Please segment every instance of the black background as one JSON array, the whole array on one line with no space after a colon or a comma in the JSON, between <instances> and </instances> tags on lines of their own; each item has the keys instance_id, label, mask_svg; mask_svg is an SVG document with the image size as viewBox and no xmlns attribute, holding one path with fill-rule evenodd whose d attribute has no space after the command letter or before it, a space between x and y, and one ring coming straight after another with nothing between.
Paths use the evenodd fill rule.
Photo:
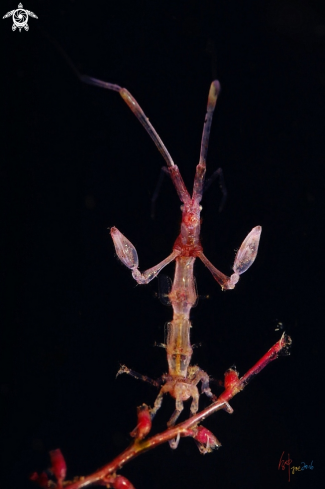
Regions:
<instances>
[{"instance_id":1,"label":"black background","mask_svg":"<svg viewBox=\"0 0 325 489\"><path fill-rule=\"evenodd\" d=\"M289 487L322 487L323 372L321 359L324 347L323 283L324 259L324 158L325 10L323 2L306 0L224 1L98 1L89 2L25 0L24 7L39 16L29 20L29 32L11 32L12 19L2 20L1 113L3 117L1 170L2 202L1 297L5 313L1 328L1 446L4 464L5 489L34 487L27 474L49 467L48 451L60 447L68 463L68 477L90 473L120 453L130 443L129 433L136 423L135 408L142 403L152 404L156 395L154 388L126 376L114 379L120 362L155 379L167 370L165 351L152 345L164 341L164 326L173 313L157 300L157 280L144 287L136 286L129 271L117 261L107 227L115 225L137 246L142 271L168 256L179 229L180 203L170 181L166 179L160 193L154 221L150 217L150 202L163 161L152 141L117 94L80 83L56 43L67 53L81 72L124 86L134 95L154 125L191 188L198 157L208 91L211 80L218 78L223 86L213 123L208 160L208 175L222 165L229 194L224 211L219 215L220 191L216 183L203 199L202 243L208 258L225 273L230 274L235 250L253 226L263 225L260 249L255 265L243 276L235 291L223 293L201 262L195 268L199 293L203 297L192 313L192 341L203 345L196 349L192 360L216 379L222 379L224 371L234 363L242 375L277 341L283 331L275 331L279 321L293 338L292 354L269 365L231 404L236 412L231 416L221 411L204 422L224 445L218 452L201 457L192 439L182 439L176 452L164 445L136 459L120 471L138 488L265 488L288 487L288 473L277 470L280 456L289 454L295 466L313 463L314 469L292 475ZM175 403L167 397L154 423L154 431L163 430ZM17 7L13 0L1 2L2 15ZM165 272L173 275L173 264Z\"/></svg>"}]
</instances>

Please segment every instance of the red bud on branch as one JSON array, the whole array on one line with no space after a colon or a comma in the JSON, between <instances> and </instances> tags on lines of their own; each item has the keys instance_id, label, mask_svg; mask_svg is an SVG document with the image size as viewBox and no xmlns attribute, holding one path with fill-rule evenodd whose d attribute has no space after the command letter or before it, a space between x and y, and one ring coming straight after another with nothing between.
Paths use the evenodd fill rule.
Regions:
<instances>
[{"instance_id":1,"label":"red bud on branch","mask_svg":"<svg viewBox=\"0 0 325 489\"><path fill-rule=\"evenodd\" d=\"M64 480L66 476L66 469L67 469L65 460L60 450L61 449L58 449L50 451L50 456L52 465L51 469L58 482L58 488L62 488L62 483Z\"/></svg>"},{"instance_id":2,"label":"red bud on branch","mask_svg":"<svg viewBox=\"0 0 325 489\"><path fill-rule=\"evenodd\" d=\"M197 427L196 432L193 437L197 442L199 449L202 454L210 453L213 449L218 448L222 445L211 431L202 426L198 426L200 427Z\"/></svg>"},{"instance_id":3,"label":"red bud on branch","mask_svg":"<svg viewBox=\"0 0 325 489\"><path fill-rule=\"evenodd\" d=\"M125 476L117 475L113 484L112 483L112 488L117 489L134 489L134 487L129 480L124 477Z\"/></svg>"},{"instance_id":4,"label":"red bud on branch","mask_svg":"<svg viewBox=\"0 0 325 489\"><path fill-rule=\"evenodd\" d=\"M97 482L98 485L105 485L105 487L115 489L135 489L131 482L123 476L114 474L116 475L110 475L102 478L102 480Z\"/></svg>"},{"instance_id":5,"label":"red bud on branch","mask_svg":"<svg viewBox=\"0 0 325 489\"><path fill-rule=\"evenodd\" d=\"M232 388L237 384L239 380L239 376L237 371L235 369L231 368L225 372L224 385L225 389Z\"/></svg>"},{"instance_id":6,"label":"red bud on branch","mask_svg":"<svg viewBox=\"0 0 325 489\"><path fill-rule=\"evenodd\" d=\"M144 439L147 436L151 429L152 424L151 419L151 418L148 407L146 404L144 404L137 408L137 413L138 423L136 427L130 434L133 437L140 440Z\"/></svg>"},{"instance_id":7,"label":"red bud on branch","mask_svg":"<svg viewBox=\"0 0 325 489\"><path fill-rule=\"evenodd\" d=\"M36 472L34 472L34 473L30 475L29 479L34 482L35 482L41 487L47 489L48 487L48 477L46 473L44 472L43 471L40 475Z\"/></svg>"}]
</instances>

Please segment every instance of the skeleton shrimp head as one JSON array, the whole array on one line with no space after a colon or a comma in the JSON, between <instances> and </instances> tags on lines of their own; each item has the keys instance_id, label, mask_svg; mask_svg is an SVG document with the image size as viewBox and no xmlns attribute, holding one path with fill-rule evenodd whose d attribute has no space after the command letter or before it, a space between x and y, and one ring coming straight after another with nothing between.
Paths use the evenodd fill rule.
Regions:
<instances>
[{"instance_id":1,"label":"skeleton shrimp head","mask_svg":"<svg viewBox=\"0 0 325 489\"><path fill-rule=\"evenodd\" d=\"M182 217L180 233L175 242L173 248L174 250L178 250L182 256L197 256L198 252L202 251L202 247L200 243L200 232L201 222L200 213L202 208L196 200L190 199L181 206Z\"/></svg>"},{"instance_id":2,"label":"skeleton shrimp head","mask_svg":"<svg viewBox=\"0 0 325 489\"><path fill-rule=\"evenodd\" d=\"M183 246L191 246L199 244L200 228L200 213L202 208L198 203L191 199L191 201L182 205L181 207L182 213L182 219L180 236L181 240Z\"/></svg>"}]
</instances>

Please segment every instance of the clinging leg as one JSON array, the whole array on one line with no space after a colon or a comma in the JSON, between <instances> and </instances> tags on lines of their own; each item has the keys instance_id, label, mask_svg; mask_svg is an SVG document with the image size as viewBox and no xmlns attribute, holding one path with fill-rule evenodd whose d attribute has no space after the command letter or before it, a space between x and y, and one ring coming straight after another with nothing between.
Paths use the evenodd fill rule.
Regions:
<instances>
[{"instance_id":1,"label":"clinging leg","mask_svg":"<svg viewBox=\"0 0 325 489\"><path fill-rule=\"evenodd\" d=\"M175 410L167 424L169 427L174 426L184 407L183 404L183 400L187 400L188 398L192 398L190 410L192 417L198 411L199 397L199 392L197 387L195 384L183 383L182 381L178 382L176 381L172 390L172 394L175 399Z\"/></svg>"},{"instance_id":2,"label":"clinging leg","mask_svg":"<svg viewBox=\"0 0 325 489\"><path fill-rule=\"evenodd\" d=\"M155 266L142 273L138 270L138 264L139 264L137 252L135 246L115 227L111 227L110 233L113 240L116 252L119 258L125 266L132 270L132 277L140 284L147 284L158 275L162 268L163 268L175 259L180 253L181 251L175 250L165 259Z\"/></svg>"},{"instance_id":3,"label":"clinging leg","mask_svg":"<svg viewBox=\"0 0 325 489\"><path fill-rule=\"evenodd\" d=\"M217 179L219 180L219 187L221 191L222 195L222 198L219 207L218 211L220 214L224 207L225 203L227 199L228 192L225 184L225 180L223 174L222 168L218 168L204 183L203 192L206 192L214 181Z\"/></svg>"},{"instance_id":4,"label":"clinging leg","mask_svg":"<svg viewBox=\"0 0 325 489\"><path fill-rule=\"evenodd\" d=\"M160 191L164 178L165 174L170 175L168 168L168 167L163 166L165 167L162 167L160 172L158 181L154 192L151 199L151 218L154 219L155 215L155 207Z\"/></svg>"},{"instance_id":5,"label":"clinging leg","mask_svg":"<svg viewBox=\"0 0 325 489\"><path fill-rule=\"evenodd\" d=\"M151 418L153 419L157 412L160 408L162 404L164 394L170 391L172 389L171 388L170 384L166 383L160 390L158 395L154 403L154 405L152 409L150 411Z\"/></svg>"},{"instance_id":6,"label":"clinging leg","mask_svg":"<svg viewBox=\"0 0 325 489\"><path fill-rule=\"evenodd\" d=\"M192 366L190 367L189 368L189 377L191 378L191 382L195 387L200 381L201 383L201 393L207 394L206 395L213 400L215 398L216 398L212 392L209 386L209 375L203 370L200 367L196 366Z\"/></svg>"},{"instance_id":7,"label":"clinging leg","mask_svg":"<svg viewBox=\"0 0 325 489\"><path fill-rule=\"evenodd\" d=\"M184 406L183 402L181 398L176 398L175 405L175 410L172 415L167 424L168 427L174 426L177 420L184 408Z\"/></svg>"}]
</instances>

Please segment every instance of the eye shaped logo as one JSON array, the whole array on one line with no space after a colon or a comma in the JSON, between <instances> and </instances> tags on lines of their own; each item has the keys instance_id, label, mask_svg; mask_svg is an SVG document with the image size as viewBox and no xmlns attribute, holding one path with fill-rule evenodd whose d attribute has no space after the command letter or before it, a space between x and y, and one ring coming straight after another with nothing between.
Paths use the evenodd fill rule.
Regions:
<instances>
[{"instance_id":1,"label":"eye shaped logo","mask_svg":"<svg viewBox=\"0 0 325 489\"><path fill-rule=\"evenodd\" d=\"M20 2L16 10L8 11L3 17L3 19L7 18L12 16L13 21L12 30L14 31L18 28L20 32L23 27L27 32L29 30L28 21L29 16L38 19L38 17L32 12L23 8L23 6Z\"/></svg>"}]
</instances>

